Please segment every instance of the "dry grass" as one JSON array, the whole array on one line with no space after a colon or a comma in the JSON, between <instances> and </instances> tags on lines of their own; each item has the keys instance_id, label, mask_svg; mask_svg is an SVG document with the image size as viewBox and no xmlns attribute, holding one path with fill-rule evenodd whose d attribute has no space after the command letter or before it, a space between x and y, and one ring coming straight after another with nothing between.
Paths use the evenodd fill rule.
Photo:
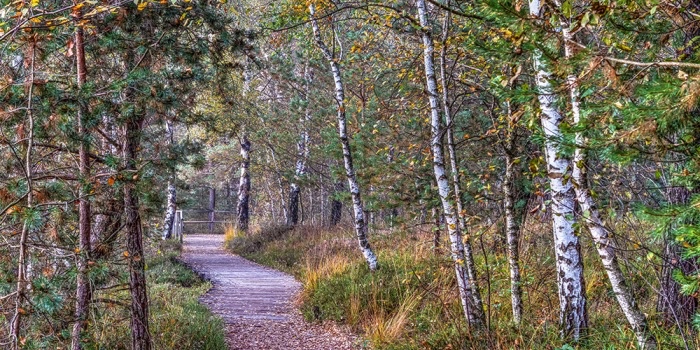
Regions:
<instances>
[{"instance_id":1,"label":"dry grass","mask_svg":"<svg viewBox=\"0 0 700 350\"><path fill-rule=\"evenodd\" d=\"M384 344L396 342L408 328L409 323L412 315L420 304L422 297L422 292L415 291L410 295L402 300L398 308L389 316L381 309L374 308L378 313L372 316L363 327L366 335L371 340L373 344Z\"/></svg>"},{"instance_id":2,"label":"dry grass","mask_svg":"<svg viewBox=\"0 0 700 350\"><path fill-rule=\"evenodd\" d=\"M317 286L319 281L323 279L329 278L342 273L350 266L350 259L344 255L331 254L327 255L316 256L306 255L306 264L304 270L304 277L303 282L306 290L314 290Z\"/></svg>"},{"instance_id":3,"label":"dry grass","mask_svg":"<svg viewBox=\"0 0 700 350\"><path fill-rule=\"evenodd\" d=\"M293 273L304 283L302 310L307 318L313 320L332 320L349 324L378 349L557 349L564 345L558 336L558 302L556 292L555 268L549 224L532 220L527 224L521 237L521 270L526 322L519 329L511 323L509 270L506 257L493 229L475 230L472 236L479 280L490 328L488 332L470 330L464 321L456 287L453 264L445 240L441 249L435 250L432 243L433 235L429 228L373 235L369 238L380 258L380 271L370 272L358 249L354 233L350 230L328 230L312 227L302 227L282 232L276 228L261 231L240 240L248 242L237 245L246 249L238 252L261 263ZM632 332L625 326L624 319L610 291L604 272L590 240L583 238L591 326L590 335L584 342L573 346L579 349L633 349L635 342ZM647 297L650 286L638 279L629 278L645 311L653 315L654 299ZM679 345L678 336L652 323L653 331L664 344ZM654 267L638 264L640 272ZM628 256L626 262L637 261Z\"/></svg>"}]
</instances>

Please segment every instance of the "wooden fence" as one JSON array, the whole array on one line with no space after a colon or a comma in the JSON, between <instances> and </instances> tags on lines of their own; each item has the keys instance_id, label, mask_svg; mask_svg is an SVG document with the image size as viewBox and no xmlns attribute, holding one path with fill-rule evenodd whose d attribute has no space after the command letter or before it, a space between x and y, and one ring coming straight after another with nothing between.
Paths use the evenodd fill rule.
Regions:
<instances>
[{"instance_id":1,"label":"wooden fence","mask_svg":"<svg viewBox=\"0 0 700 350\"><path fill-rule=\"evenodd\" d=\"M182 236L185 234L209 233L210 234L223 234L228 226L234 224L233 216L235 212L231 211L205 210L207 209L196 210L180 210L176 211L173 233L176 239L182 240Z\"/></svg>"}]
</instances>

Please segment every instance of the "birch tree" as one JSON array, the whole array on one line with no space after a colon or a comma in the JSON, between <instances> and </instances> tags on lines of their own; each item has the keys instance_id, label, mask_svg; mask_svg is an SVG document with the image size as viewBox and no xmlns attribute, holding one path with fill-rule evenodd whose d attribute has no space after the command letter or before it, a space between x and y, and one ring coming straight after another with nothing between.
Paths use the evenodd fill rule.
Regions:
<instances>
[{"instance_id":1,"label":"birch tree","mask_svg":"<svg viewBox=\"0 0 700 350\"><path fill-rule=\"evenodd\" d=\"M315 5L311 3L308 5L313 33L316 44L325 58L329 63L333 77L335 88L335 95L337 106L337 122L339 136L342 148L345 171L353 203L354 221L355 230L360 249L371 270L376 270L378 266L377 258L371 247L367 238L367 224L365 219L364 206L362 200L360 187L356 177L347 128L345 98L345 92L342 79L340 67L337 59L322 39L319 26L316 19Z\"/></svg>"},{"instance_id":2,"label":"birch tree","mask_svg":"<svg viewBox=\"0 0 700 350\"><path fill-rule=\"evenodd\" d=\"M523 311L519 253L519 233L520 229L515 208L515 202L516 196L515 192L516 158L516 121L510 106L510 102L507 102L508 122L504 143L505 165L503 184L504 207L506 239L510 280L511 286L511 304L514 323L519 324L522 322L522 315Z\"/></svg>"},{"instance_id":3,"label":"birch tree","mask_svg":"<svg viewBox=\"0 0 700 350\"><path fill-rule=\"evenodd\" d=\"M551 84L552 73L544 58L540 49L535 49L532 57L536 76L537 98L539 102L541 127L546 138L545 149L551 197L551 205L558 287L560 328L562 337L578 340L584 335L588 324L585 287L580 241L574 230L574 210L575 196L572 179L571 160L562 154L559 144L563 137L561 126L563 118L557 107L557 96ZM535 19L543 22L543 10L540 0L529 0L529 14Z\"/></svg>"},{"instance_id":4,"label":"birch tree","mask_svg":"<svg viewBox=\"0 0 700 350\"><path fill-rule=\"evenodd\" d=\"M576 146L572 164L572 177L576 200L581 208L583 222L589 230L619 305L636 336L639 347L643 349L656 347L656 341L649 333L646 317L639 309L627 284L617 258L615 242L611 239L612 234L605 226L602 218L591 193L586 172L587 163L586 144L586 139L582 131L577 131L575 137ZM569 93L569 101L574 124L579 126L582 122L581 117L581 102L578 85L578 80L575 74L569 74L566 80ZM571 25L567 19L560 17L560 26L564 47L565 58L569 60L573 59L575 42L571 30ZM560 0L555 0L555 5L561 9L561 4Z\"/></svg>"},{"instance_id":5,"label":"birch tree","mask_svg":"<svg viewBox=\"0 0 700 350\"><path fill-rule=\"evenodd\" d=\"M166 211L162 235L163 239L167 239L171 238L174 221L177 207L177 189L175 184L176 178L174 171L168 176L167 190ZM171 148L174 143L174 130L172 121L166 119L165 125L167 142Z\"/></svg>"},{"instance_id":6,"label":"birch tree","mask_svg":"<svg viewBox=\"0 0 700 350\"><path fill-rule=\"evenodd\" d=\"M289 207L287 221L287 225L293 226L297 224L299 219L299 213L300 189L299 181L304 177L306 170L306 163L309 156L309 134L308 127L311 120L310 97L310 91L313 80L312 72L308 64L304 64L303 73L304 88L303 97L305 104L303 116L299 117L299 126L301 130L297 146L297 158L295 168L294 181L290 184Z\"/></svg>"},{"instance_id":7,"label":"birch tree","mask_svg":"<svg viewBox=\"0 0 700 350\"><path fill-rule=\"evenodd\" d=\"M462 239L461 226L455 206L451 199L450 186L445 167L445 163L442 145L442 139L443 131L439 110L438 93L434 61L434 45L427 17L427 8L424 0L417 0L416 5L418 9L418 17L421 28L426 88L430 105L431 147L433 158L433 170L436 181L451 244L450 249L454 264L463 312L471 325L482 325L485 321L485 317L477 286L469 271L471 267L473 273L473 259L470 254L465 254L465 246ZM453 192L453 196L458 194Z\"/></svg>"},{"instance_id":8,"label":"birch tree","mask_svg":"<svg viewBox=\"0 0 700 350\"><path fill-rule=\"evenodd\" d=\"M244 132L240 140L240 150L241 162L238 192L237 213L237 228L244 232L248 230L249 222L249 212L250 190L251 186L250 179L250 154L251 144L246 133Z\"/></svg>"}]
</instances>

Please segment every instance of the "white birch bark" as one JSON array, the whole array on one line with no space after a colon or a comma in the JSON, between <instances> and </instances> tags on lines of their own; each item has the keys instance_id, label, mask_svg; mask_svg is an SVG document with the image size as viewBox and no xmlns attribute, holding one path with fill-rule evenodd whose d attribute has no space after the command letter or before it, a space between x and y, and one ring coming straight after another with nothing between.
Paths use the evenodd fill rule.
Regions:
<instances>
[{"instance_id":1,"label":"white birch bark","mask_svg":"<svg viewBox=\"0 0 700 350\"><path fill-rule=\"evenodd\" d=\"M504 206L506 230L506 238L511 288L511 303L514 323L519 325L522 321L523 307L519 260L519 229L515 207L515 191L514 184L515 174L514 153L516 150L515 135L516 129L515 125L509 125L506 136L505 145L504 149L506 166L503 183L504 201ZM507 104L509 117L512 114L509 101Z\"/></svg>"},{"instance_id":2,"label":"white birch bark","mask_svg":"<svg viewBox=\"0 0 700 350\"><path fill-rule=\"evenodd\" d=\"M168 180L167 189L167 193L166 212L164 220L164 226L162 234L162 239L167 239L171 238L172 234L174 219L175 219L177 191L175 185L175 178L174 174L171 174ZM166 133L169 144L172 145L174 140L174 133L173 126L171 121L166 121Z\"/></svg>"},{"instance_id":3,"label":"white birch bark","mask_svg":"<svg viewBox=\"0 0 700 350\"><path fill-rule=\"evenodd\" d=\"M442 45L440 53L440 69L443 107L445 118L447 142L448 153L450 161L450 171L452 175L454 193L453 194L456 206L456 214L458 219L460 231L465 235L463 239L464 245L465 264L470 284L475 287L471 295L474 300L474 305L482 305L481 295L477 285L477 277L476 268L474 262L472 244L470 235L466 234L467 230L464 214L464 208L461 195L460 181L460 177L455 147L454 132L454 123L449 102L449 93L446 69L447 62L446 60L447 38L449 27L450 16L448 12L446 16L443 31Z\"/></svg>"},{"instance_id":4,"label":"white birch bark","mask_svg":"<svg viewBox=\"0 0 700 350\"><path fill-rule=\"evenodd\" d=\"M237 228L242 231L247 231L249 223L249 193L251 185L250 180L249 166L250 164L250 152L251 144L248 139L247 134L244 133L240 141L240 147L241 163L238 193L237 214Z\"/></svg>"},{"instance_id":5,"label":"white birch bark","mask_svg":"<svg viewBox=\"0 0 700 350\"><path fill-rule=\"evenodd\" d=\"M533 54L533 60L536 77L536 83L541 113L540 118L543 131L547 139L545 146L551 197L551 203L558 284L560 329L562 337L577 340L584 335L587 327L587 316L585 287L583 271L583 263L579 239L574 230L574 207L575 197L571 175L571 160L560 155L559 142L563 137L560 127L563 118L556 105L557 97L550 83L551 75L550 68L545 64L541 50L535 50ZM541 4L539 0L529 0L529 13L533 18L541 19Z\"/></svg>"},{"instance_id":6,"label":"white birch bark","mask_svg":"<svg viewBox=\"0 0 700 350\"><path fill-rule=\"evenodd\" d=\"M337 118L339 137L341 142L346 175L352 199L355 225L355 229L361 251L369 266L370 270L376 270L378 266L377 258L370 245L367 238L367 226L364 214L364 208L361 197L360 187L355 174L347 129L346 113L345 108L345 94L341 74L340 67L334 55L323 41L321 37L319 26L315 18L315 7L313 3L309 3L309 8L313 33L316 42L323 55L329 62L335 83L336 101L338 105L337 112Z\"/></svg>"},{"instance_id":7,"label":"white birch bark","mask_svg":"<svg viewBox=\"0 0 700 350\"><path fill-rule=\"evenodd\" d=\"M471 282L466 266L470 264L467 260L458 218L458 214L454 205L451 201L450 186L445 167L442 146L442 131L438 100L438 92L433 58L434 50L434 44L429 29L425 0L416 0L418 11L418 18L422 28L422 33L424 65L426 80L426 89L428 93L431 113L431 147L433 155L433 168L436 181L451 244L450 250L454 263L463 311L469 323L473 325L482 325L485 319L483 307L478 296L477 286Z\"/></svg>"},{"instance_id":8,"label":"white birch bark","mask_svg":"<svg viewBox=\"0 0 700 350\"><path fill-rule=\"evenodd\" d=\"M584 134L580 131L575 134L576 147L573 162L572 178L577 201L581 208L583 215L583 221L590 232L619 305L636 336L639 347L643 349L649 349L656 348L656 341L649 332L646 317L639 309L627 284L616 256L616 248L611 237L611 233L605 226L591 193L586 172L587 156L585 148L586 140ZM581 121L580 97L577 78L573 73L567 76L571 109L574 123L578 125ZM566 60L573 58L573 38L568 21L562 18L560 24L562 36L564 40L564 51ZM560 1L555 1L556 6L561 7Z\"/></svg>"},{"instance_id":9,"label":"white birch bark","mask_svg":"<svg viewBox=\"0 0 700 350\"><path fill-rule=\"evenodd\" d=\"M304 114L299 120L301 131L299 139L297 143L297 158L295 166L295 175L293 181L290 186L289 213L287 220L287 225L297 225L299 218L299 209L300 193L301 189L299 185L299 181L306 174L306 163L309 156L309 140L308 125L311 121L310 98L310 90L312 82L312 73L306 64L303 71L305 88L304 95L304 99L306 103Z\"/></svg>"}]
</instances>

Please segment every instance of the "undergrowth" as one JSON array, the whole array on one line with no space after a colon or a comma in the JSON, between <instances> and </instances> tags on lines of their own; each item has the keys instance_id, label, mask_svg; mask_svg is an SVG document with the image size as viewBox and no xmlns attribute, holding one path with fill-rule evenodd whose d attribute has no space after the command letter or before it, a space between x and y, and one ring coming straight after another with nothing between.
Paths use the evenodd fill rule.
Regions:
<instances>
[{"instance_id":1,"label":"undergrowth","mask_svg":"<svg viewBox=\"0 0 700 350\"><path fill-rule=\"evenodd\" d=\"M226 350L224 325L221 319L215 316L205 307L198 302L198 298L212 287L205 281L178 260L180 247L178 242L160 242L147 263L147 277L150 313L150 329L154 349L213 350ZM118 303L107 303L107 308L100 308L100 314L95 315L92 327L93 346L85 347L89 349L130 349L130 334L128 304L128 290L110 293L109 299L122 301Z\"/></svg>"},{"instance_id":2,"label":"undergrowth","mask_svg":"<svg viewBox=\"0 0 700 350\"><path fill-rule=\"evenodd\" d=\"M397 232L372 235L371 239L379 256L380 270L370 273L357 248L353 232L309 227L292 228L281 226L259 230L245 235L232 231L227 234L226 245L229 250L259 263L291 273L304 283L302 311L308 321L332 320L350 325L355 331L363 334L367 342L378 349L635 349L635 339L615 301L602 267L593 251L586 251L586 278L589 307L589 335L577 344L565 344L560 340L557 327L558 307L554 263L547 238L537 234L523 247L521 260L525 311L523 324L517 328L511 321L508 265L505 256L485 234L475 239L480 286L488 318L488 330L469 329L461 312L452 262L446 249L433 247L431 232ZM662 349L684 348L681 336L666 328L658 327L651 314L651 327ZM648 287L635 289L644 311L654 310L654 298L649 297ZM643 271L629 277L634 286L642 286Z\"/></svg>"}]
</instances>

